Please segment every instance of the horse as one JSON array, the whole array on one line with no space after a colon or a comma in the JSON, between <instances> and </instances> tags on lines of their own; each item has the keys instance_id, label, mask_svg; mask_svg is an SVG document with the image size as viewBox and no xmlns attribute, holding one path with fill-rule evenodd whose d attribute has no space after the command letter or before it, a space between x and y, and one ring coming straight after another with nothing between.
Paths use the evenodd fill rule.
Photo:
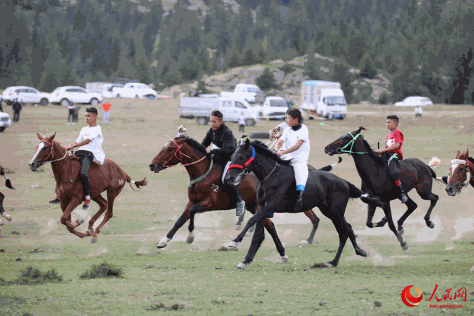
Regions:
<instances>
[{"instance_id":1,"label":"horse","mask_svg":"<svg viewBox=\"0 0 474 316\"><path fill-rule=\"evenodd\" d=\"M409 197L406 203L408 209L398 221L398 232L394 225L390 205L390 201L399 198L399 191L388 177L388 166L385 160L374 152L361 133L362 130L367 130L363 126L358 129L345 134L325 147L325 153L330 155L347 153L353 157L358 173L362 180L362 190L367 190L372 195L379 197L384 203L383 209L386 216L380 222L374 225L372 222L376 207L368 205L368 215L366 224L369 228L382 227L388 222L390 228L394 233L404 250L408 249L407 244L403 242L401 235L404 233L403 224L407 217L417 208L417 204ZM414 188L422 199L430 201L430 206L424 218L427 226L434 229L434 224L430 219L431 213L439 198L432 190L433 179L437 179L435 172L426 164L420 160L415 158L407 158L399 162L400 180L406 193L410 192Z\"/></svg>"},{"instance_id":2,"label":"horse","mask_svg":"<svg viewBox=\"0 0 474 316\"><path fill-rule=\"evenodd\" d=\"M230 185L239 186L244 178L252 171L259 180L258 197L259 211L250 218L242 231L227 247L237 247L238 243L242 241L245 233L252 225L257 224L248 253L243 262L238 264L237 268L244 269L252 262L265 237L262 228L264 218L272 213L295 213L294 205L296 200L296 186L293 168L290 164L290 160L284 160L258 140L251 141L247 139L241 141L237 149L234 153L225 180ZM331 219L339 235L339 246L336 256L332 261L322 264L316 264L315 267L337 267L343 249L348 237L351 241L357 255L366 257L367 253L358 246L355 235L350 224L345 219L344 215L349 198L361 198L365 203L381 205L377 198L370 198L355 186L349 182L329 172L323 171L310 171L303 198L303 206L300 212L318 207L325 216Z\"/></svg>"},{"instance_id":3,"label":"horse","mask_svg":"<svg viewBox=\"0 0 474 316\"><path fill-rule=\"evenodd\" d=\"M3 206L4 197L5 197L0 191L0 215L9 221L12 221L12 217L11 215L6 213ZM14 189L14 188L11 183L10 178L9 180L5 173L5 169L1 166L0 167L0 176L3 175L5 179L5 186L10 189ZM0 227L4 225L4 224L0 219Z\"/></svg>"},{"instance_id":4,"label":"horse","mask_svg":"<svg viewBox=\"0 0 474 316\"><path fill-rule=\"evenodd\" d=\"M190 182L188 186L188 202L182 214L168 233L156 246L160 248L166 247L177 231L189 220L187 243L192 243L194 239L194 217L196 213L220 210L228 210L236 208L236 199L232 189L222 184L221 178L224 167L219 164L214 164L212 160L206 157L206 148L198 142L181 131L180 126L178 136L166 143L149 165L151 171L156 173L181 163L186 169L190 178ZM244 180L238 191L245 202L246 210L253 214L257 211L256 193L257 181L256 176L250 173ZM273 224L270 219L265 219L265 226L275 242L282 258L285 258L283 246L279 247L279 241ZM309 238L305 241L311 245L319 223L319 218L309 209L305 214L314 225ZM330 165L323 168L330 170L334 166Z\"/></svg>"},{"instance_id":5,"label":"horse","mask_svg":"<svg viewBox=\"0 0 474 316\"><path fill-rule=\"evenodd\" d=\"M446 191L449 196L454 196L458 193L460 193L462 188L468 186L469 184L474 188L474 180L473 176L474 172L474 158L469 157L469 153L468 148L465 153L461 153L458 149L455 159L451 161L452 165L450 169L450 175L447 179L446 184Z\"/></svg>"},{"instance_id":6,"label":"horse","mask_svg":"<svg viewBox=\"0 0 474 316\"><path fill-rule=\"evenodd\" d=\"M56 133L49 137L37 135L40 142L37 147L36 152L29 164L30 170L33 171L50 161L56 183L56 193L60 201L62 211L61 222L72 233L81 238L92 236L91 242L95 243L102 228L113 215L113 205L115 199L120 193L127 182L132 187L133 183L139 190L141 186L147 186L146 176L142 181L132 181L129 175L124 171L113 161L107 158L102 166L93 162L89 171L89 176L92 192L91 199L100 205L99 211L90 219L87 233L77 232L76 228L81 225L84 221L78 221L74 224L71 223L71 214L77 206L81 204L84 198L82 182L79 177L79 173L81 168L81 164L78 157L69 154L65 147L60 145L60 143L54 140ZM93 225L105 211L105 215L102 221L94 231ZM100 195L107 190L107 200Z\"/></svg>"}]
</instances>

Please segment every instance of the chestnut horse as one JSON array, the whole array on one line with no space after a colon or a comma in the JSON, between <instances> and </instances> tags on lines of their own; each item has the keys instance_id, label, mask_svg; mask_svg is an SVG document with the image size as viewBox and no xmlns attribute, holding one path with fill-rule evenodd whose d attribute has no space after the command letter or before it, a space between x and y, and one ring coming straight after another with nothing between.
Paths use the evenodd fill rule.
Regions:
<instances>
[{"instance_id":1,"label":"chestnut horse","mask_svg":"<svg viewBox=\"0 0 474 316\"><path fill-rule=\"evenodd\" d=\"M105 159L104 165L99 165L93 162L89 171L89 176L92 192L91 199L100 205L99 211L90 219L88 230L86 234L76 231L76 229L82 222L71 223L71 214L77 206L81 204L84 199L83 186L79 176L81 165L78 157L69 155L65 147L60 145L60 143L54 140L56 134L49 137L43 137L39 134L37 134L40 141L36 152L29 165L31 171L34 171L47 162L51 162L52 169L56 183L56 193L60 201L61 208L63 212L61 219L61 223L66 226L69 231L81 238L92 236L92 243L97 242L97 236L102 228L113 215L113 205L115 198L119 195L126 183L135 184L137 188L147 185L146 178L140 181L133 181L115 162L110 159ZM104 212L106 212L102 222L94 231L93 226L96 221ZM107 200L100 194L107 190Z\"/></svg>"},{"instance_id":2,"label":"chestnut horse","mask_svg":"<svg viewBox=\"0 0 474 316\"><path fill-rule=\"evenodd\" d=\"M461 153L458 149L455 159L451 161L452 165L450 169L450 174L447 178L447 182L446 191L449 196L454 196L458 193L460 193L462 188L468 186L469 184L474 188L474 181L473 177L474 171L474 159L469 156L468 149L465 153Z\"/></svg>"},{"instance_id":3,"label":"chestnut horse","mask_svg":"<svg viewBox=\"0 0 474 316\"><path fill-rule=\"evenodd\" d=\"M174 236L178 229L182 227L189 219L190 221L187 242L191 244L194 240L194 217L196 213L200 213L217 210L228 210L236 208L236 199L233 189L222 184L221 178L223 170L223 166L216 164L210 169L212 161L206 157L206 148L195 140L187 136L180 133L176 138L170 140L160 151L149 165L151 172L158 173L163 170L181 163L187 170L191 181L188 187L188 202L182 214L173 227L168 233L157 245L158 248L165 248ZM248 174L239 187L239 192L242 198L245 202L246 209L254 215L257 211L258 206L256 194L257 180L254 174ZM280 254L282 261L286 260L285 251L278 237L273 223L269 218L265 218L264 223L265 227L272 237ZM306 216L311 219L313 225L313 229L307 242L311 244L320 219L310 210L305 212ZM326 166L329 171L333 166Z\"/></svg>"},{"instance_id":4,"label":"chestnut horse","mask_svg":"<svg viewBox=\"0 0 474 316\"><path fill-rule=\"evenodd\" d=\"M6 213L3 207L4 196L0 191L0 215L2 216L9 221L13 220L11 215ZM5 169L1 166L0 167L0 175L2 175L5 177L6 183L5 181L5 186L10 189L14 189L10 181L6 175L5 173ZM4 224L0 219L0 226L3 226Z\"/></svg>"}]
</instances>

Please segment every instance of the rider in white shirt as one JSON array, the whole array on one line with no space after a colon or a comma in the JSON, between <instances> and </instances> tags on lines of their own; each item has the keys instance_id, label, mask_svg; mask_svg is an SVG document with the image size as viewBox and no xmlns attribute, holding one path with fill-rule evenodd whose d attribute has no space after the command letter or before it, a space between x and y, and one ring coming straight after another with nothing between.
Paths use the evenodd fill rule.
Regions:
<instances>
[{"instance_id":1,"label":"rider in white shirt","mask_svg":"<svg viewBox=\"0 0 474 316\"><path fill-rule=\"evenodd\" d=\"M91 199L90 195L92 192L89 181L88 174L92 161L102 165L104 164L105 156L101 146L104 139L100 126L96 124L98 112L95 107L86 108L85 119L88 126L82 128L79 136L74 144L66 146L66 151L78 147L80 149L74 154L80 158L81 164L80 177L83 184L85 199L83 209L89 209Z\"/></svg>"},{"instance_id":2,"label":"rider in white shirt","mask_svg":"<svg viewBox=\"0 0 474 316\"><path fill-rule=\"evenodd\" d=\"M289 147L286 149L277 153L281 156L284 155L291 159L291 164L294 169L295 178L296 182L297 200L295 207L296 212L300 210L303 204L303 196L308 176L308 167L307 165L310 151L309 134L308 129L302 122L302 118L300 110L296 109L290 109L287 113L287 120L288 126L284 131L275 148L277 151L284 143Z\"/></svg>"}]
</instances>

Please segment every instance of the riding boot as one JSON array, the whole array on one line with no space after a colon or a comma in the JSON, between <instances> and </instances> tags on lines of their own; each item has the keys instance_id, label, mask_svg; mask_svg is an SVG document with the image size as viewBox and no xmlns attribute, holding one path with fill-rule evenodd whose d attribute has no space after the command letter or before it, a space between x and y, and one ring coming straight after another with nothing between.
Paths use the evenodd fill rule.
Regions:
<instances>
[{"instance_id":1,"label":"riding boot","mask_svg":"<svg viewBox=\"0 0 474 316\"><path fill-rule=\"evenodd\" d=\"M298 191L297 192L297 198L295 206L295 211L298 212L300 211L303 205L303 197L304 191L300 190Z\"/></svg>"}]
</instances>

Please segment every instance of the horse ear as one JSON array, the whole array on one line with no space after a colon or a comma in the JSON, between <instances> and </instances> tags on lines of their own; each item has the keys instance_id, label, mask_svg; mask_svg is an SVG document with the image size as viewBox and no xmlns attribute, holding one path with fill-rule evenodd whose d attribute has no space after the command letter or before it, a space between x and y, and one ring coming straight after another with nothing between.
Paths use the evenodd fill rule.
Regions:
<instances>
[{"instance_id":1,"label":"horse ear","mask_svg":"<svg viewBox=\"0 0 474 316\"><path fill-rule=\"evenodd\" d=\"M38 132L37 135L39 140L43 140L43 136L41 136Z\"/></svg>"},{"instance_id":2,"label":"horse ear","mask_svg":"<svg viewBox=\"0 0 474 316\"><path fill-rule=\"evenodd\" d=\"M355 131L355 134L360 134L362 130L366 130L364 127L360 126L358 130Z\"/></svg>"},{"instance_id":3,"label":"horse ear","mask_svg":"<svg viewBox=\"0 0 474 316\"><path fill-rule=\"evenodd\" d=\"M243 147L247 150L250 146L250 142L248 138L245 140L245 147Z\"/></svg>"},{"instance_id":4,"label":"horse ear","mask_svg":"<svg viewBox=\"0 0 474 316\"><path fill-rule=\"evenodd\" d=\"M461 151L457 150L456 158L458 158L460 154L460 152Z\"/></svg>"},{"instance_id":5,"label":"horse ear","mask_svg":"<svg viewBox=\"0 0 474 316\"><path fill-rule=\"evenodd\" d=\"M469 152L467 148L466 155L468 158L469 156Z\"/></svg>"},{"instance_id":6,"label":"horse ear","mask_svg":"<svg viewBox=\"0 0 474 316\"><path fill-rule=\"evenodd\" d=\"M51 143L54 139L56 134L56 131L50 138Z\"/></svg>"}]
</instances>

